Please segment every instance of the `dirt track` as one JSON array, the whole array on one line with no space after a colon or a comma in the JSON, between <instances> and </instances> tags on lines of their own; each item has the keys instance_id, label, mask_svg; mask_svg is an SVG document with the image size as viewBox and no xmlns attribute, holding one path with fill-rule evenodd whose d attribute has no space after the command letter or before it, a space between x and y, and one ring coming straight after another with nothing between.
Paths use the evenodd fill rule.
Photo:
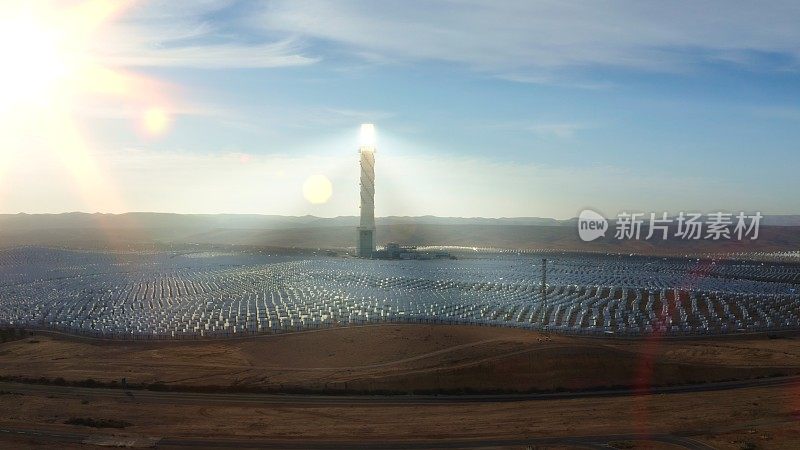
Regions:
<instances>
[{"instance_id":1,"label":"dirt track","mask_svg":"<svg viewBox=\"0 0 800 450\"><path fill-rule=\"evenodd\" d=\"M288 389L413 392L418 391L511 391L592 389L615 386L644 386L681 384L800 373L800 340L792 338L770 339L763 335L698 340L648 339L638 341L571 337L553 335L546 337L534 332L512 329L460 326L383 325L271 336L233 341L167 342L112 342L43 335L0 345L0 377L61 378L69 381L94 380L105 382L125 380L133 384L161 383L178 386L239 386L273 390Z\"/></svg>"}]
</instances>

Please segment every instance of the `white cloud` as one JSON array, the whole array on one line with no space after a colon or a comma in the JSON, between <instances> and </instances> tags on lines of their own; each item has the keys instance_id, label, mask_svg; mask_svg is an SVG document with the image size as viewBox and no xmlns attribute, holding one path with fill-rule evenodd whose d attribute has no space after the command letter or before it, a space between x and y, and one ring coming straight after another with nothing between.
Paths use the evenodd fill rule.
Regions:
<instances>
[{"instance_id":1,"label":"white cloud","mask_svg":"<svg viewBox=\"0 0 800 450\"><path fill-rule=\"evenodd\" d=\"M325 112L336 114L345 117L349 120L351 119L370 122L377 120L384 120L392 117L396 114L387 111L373 110L360 110L336 108L325 108Z\"/></svg>"},{"instance_id":2,"label":"white cloud","mask_svg":"<svg viewBox=\"0 0 800 450\"><path fill-rule=\"evenodd\" d=\"M759 52L785 55L796 67L800 51L800 7L793 1L751 2L712 1L644 2L636 0L620 1L496 1L492 0L452 1L383 1L345 0L336 2L315 0L273 1L257 21L262 28L335 42L350 48L354 54L368 54L396 60L435 60L462 63L475 69L496 74L513 73L516 78L551 80L564 69L602 66L652 71L684 71L706 61L726 61L745 64L753 61L745 55Z\"/></svg>"},{"instance_id":3,"label":"white cloud","mask_svg":"<svg viewBox=\"0 0 800 450\"><path fill-rule=\"evenodd\" d=\"M239 33L230 33L221 29L223 23L217 16L234 2L199 1L185 2L151 0L134 3L132 7L123 9L116 19L104 25L102 38L93 41L91 51L105 63L117 67L175 67L219 69L226 68L267 68L313 64L319 60L303 54L303 45L292 36L252 39L244 29ZM239 20L232 18L234 28L240 27Z\"/></svg>"},{"instance_id":4,"label":"white cloud","mask_svg":"<svg viewBox=\"0 0 800 450\"><path fill-rule=\"evenodd\" d=\"M116 66L133 67L173 67L218 69L229 68L269 68L304 65L316 63L318 59L299 54L299 47L290 40L266 44L245 46L238 44L195 45L191 46L168 48L160 48L155 46L143 47L127 52L113 53L105 58L106 62Z\"/></svg>"},{"instance_id":5,"label":"white cloud","mask_svg":"<svg viewBox=\"0 0 800 450\"><path fill-rule=\"evenodd\" d=\"M753 111L754 115L761 118L795 121L800 121L800 108L792 107L761 107L763 108L758 108Z\"/></svg>"},{"instance_id":6,"label":"white cloud","mask_svg":"<svg viewBox=\"0 0 800 450\"><path fill-rule=\"evenodd\" d=\"M542 137L572 138L578 130L585 129L585 125L573 123L539 123L527 127L527 129Z\"/></svg>"},{"instance_id":7,"label":"white cloud","mask_svg":"<svg viewBox=\"0 0 800 450\"><path fill-rule=\"evenodd\" d=\"M753 2L708 1L646 2L633 0L613 1L497 1L491 0L449 1L284 0L247 4L247 12L237 11L238 2L149 0L135 3L106 28L102 38L93 42L94 50L112 63L123 66L160 66L202 68L264 68L313 64L324 58L338 61L344 55L371 65L429 60L456 63L510 81L560 85L589 89L606 89L608 83L584 81L580 71L594 67L666 72L691 70L707 62L763 68L797 69L800 58L800 7L793 1ZM769 55L781 56L771 61Z\"/></svg>"},{"instance_id":8,"label":"white cloud","mask_svg":"<svg viewBox=\"0 0 800 450\"><path fill-rule=\"evenodd\" d=\"M608 82L596 82L571 80L562 76L538 74L520 74L516 73L502 74L496 74L496 78L514 82L532 84L557 86L590 90L608 90L616 87L616 84Z\"/></svg>"}]
</instances>

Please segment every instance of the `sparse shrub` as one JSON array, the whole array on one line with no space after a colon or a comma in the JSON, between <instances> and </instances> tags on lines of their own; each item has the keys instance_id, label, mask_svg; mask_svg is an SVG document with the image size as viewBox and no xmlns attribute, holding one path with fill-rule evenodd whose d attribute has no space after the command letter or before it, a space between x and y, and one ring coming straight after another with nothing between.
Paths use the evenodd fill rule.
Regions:
<instances>
[{"instance_id":1,"label":"sparse shrub","mask_svg":"<svg viewBox=\"0 0 800 450\"><path fill-rule=\"evenodd\" d=\"M16 392L6 391L7 390L4 390L0 391L0 396L4 395L19 396L24 395L24 394Z\"/></svg>"},{"instance_id":2,"label":"sparse shrub","mask_svg":"<svg viewBox=\"0 0 800 450\"><path fill-rule=\"evenodd\" d=\"M91 388L96 387L100 384L95 380L90 378L77 383L79 384L79 386Z\"/></svg>"},{"instance_id":3,"label":"sparse shrub","mask_svg":"<svg viewBox=\"0 0 800 450\"><path fill-rule=\"evenodd\" d=\"M77 418L73 417L64 422L65 424L84 426L96 428L117 428L121 429L132 425L131 423L124 421L112 419Z\"/></svg>"}]
</instances>

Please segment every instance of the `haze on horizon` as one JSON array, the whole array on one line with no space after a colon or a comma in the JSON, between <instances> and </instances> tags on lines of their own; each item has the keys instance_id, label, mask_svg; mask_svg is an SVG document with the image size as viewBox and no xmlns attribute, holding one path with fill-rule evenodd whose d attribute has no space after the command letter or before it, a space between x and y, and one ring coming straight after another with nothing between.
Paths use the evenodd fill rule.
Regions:
<instances>
[{"instance_id":1,"label":"haze on horizon","mask_svg":"<svg viewBox=\"0 0 800 450\"><path fill-rule=\"evenodd\" d=\"M760 211L765 214L798 214L800 117L800 6L788 0L761 4L720 1L649 2L615 1L598 8L596 2L516 2L356 1L117 1L91 0L26 2L19 0L0 5L0 51L5 69L0 75L0 213L121 212L134 211L342 216L358 214L358 124L373 121L377 128L376 209L377 216L548 217L567 219L588 206L611 216L622 210L661 211Z\"/></svg>"}]
</instances>

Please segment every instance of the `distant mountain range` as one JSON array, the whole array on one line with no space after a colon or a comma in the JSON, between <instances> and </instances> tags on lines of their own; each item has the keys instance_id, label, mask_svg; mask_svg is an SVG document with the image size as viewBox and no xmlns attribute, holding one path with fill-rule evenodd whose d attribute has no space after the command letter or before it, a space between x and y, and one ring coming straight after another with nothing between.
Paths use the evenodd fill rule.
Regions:
<instances>
[{"instance_id":1,"label":"distant mountain range","mask_svg":"<svg viewBox=\"0 0 800 450\"><path fill-rule=\"evenodd\" d=\"M86 213L75 212L58 214L0 214L0 229L82 228L100 226L145 228L186 227L248 229L274 229L312 227L358 226L359 216L343 216L326 218L308 215L304 216L257 215L247 214L181 214L138 212L119 214ZM540 225L551 226L568 225L576 219L565 220L531 217L507 218L475 218L423 216L390 216L376 218L377 225L416 224L461 225Z\"/></svg>"},{"instance_id":2,"label":"distant mountain range","mask_svg":"<svg viewBox=\"0 0 800 450\"><path fill-rule=\"evenodd\" d=\"M156 244L214 244L250 246L341 249L354 246L358 216L323 218L312 216L243 215L227 214L212 215L196 214L139 213L110 214L66 213L62 214L0 214L0 246L39 245L91 248L120 248ZM551 249L671 254L677 253L800 250L800 215L774 215L763 218L761 236L757 241L619 241L610 236L588 243L578 240L576 228L577 219L560 220L534 217L504 218L472 218L427 216L409 217L383 217L377 219L377 238L379 243L396 242L406 245L440 245L518 249Z\"/></svg>"},{"instance_id":3,"label":"distant mountain range","mask_svg":"<svg viewBox=\"0 0 800 450\"><path fill-rule=\"evenodd\" d=\"M0 214L0 230L66 228L82 228L100 226L110 226L116 228L143 228L188 227L248 229L276 229L310 227L358 226L359 216L341 216L328 218L309 215L303 216L262 215L250 214L183 214L140 212L114 214L71 212L56 214ZM425 216L389 216L376 218L377 225L421 224L438 225L526 225L549 226L574 226L578 218L560 219L533 217L486 218L482 217L442 217L427 215ZM761 224L768 226L800 226L800 215L768 215L763 218Z\"/></svg>"}]
</instances>

